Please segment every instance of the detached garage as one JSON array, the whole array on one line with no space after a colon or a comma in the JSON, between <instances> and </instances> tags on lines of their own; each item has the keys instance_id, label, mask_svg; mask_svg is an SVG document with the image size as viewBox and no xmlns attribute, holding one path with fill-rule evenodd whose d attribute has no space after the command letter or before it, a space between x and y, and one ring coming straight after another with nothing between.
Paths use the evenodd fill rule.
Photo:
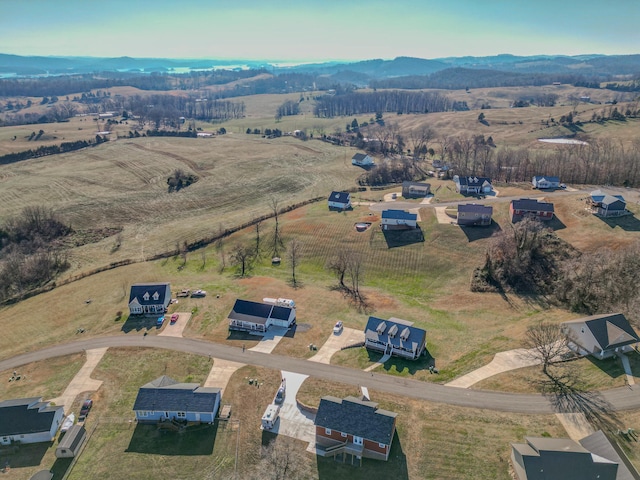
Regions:
<instances>
[{"instance_id":1,"label":"detached garage","mask_svg":"<svg viewBox=\"0 0 640 480\"><path fill-rule=\"evenodd\" d=\"M75 424L66 433L56 449L55 454L56 458L72 458L76 456L81 448L86 438L86 429L81 425Z\"/></svg>"}]
</instances>

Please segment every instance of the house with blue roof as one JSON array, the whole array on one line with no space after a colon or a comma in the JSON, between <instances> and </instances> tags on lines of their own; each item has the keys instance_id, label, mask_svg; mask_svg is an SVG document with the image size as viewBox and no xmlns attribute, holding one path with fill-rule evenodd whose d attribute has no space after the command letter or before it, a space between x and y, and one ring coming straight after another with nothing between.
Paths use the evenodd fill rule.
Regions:
<instances>
[{"instance_id":1,"label":"house with blue roof","mask_svg":"<svg viewBox=\"0 0 640 480\"><path fill-rule=\"evenodd\" d=\"M559 177L553 176L534 176L532 179L533 188L540 189L549 189L560 188L560 181Z\"/></svg>"},{"instance_id":2,"label":"house with blue roof","mask_svg":"<svg viewBox=\"0 0 640 480\"><path fill-rule=\"evenodd\" d=\"M130 314L134 315L145 314L160 314L165 313L167 308L171 301L171 292L169 283L146 283L144 284L133 284L130 289L129 306Z\"/></svg>"},{"instance_id":3,"label":"house with blue roof","mask_svg":"<svg viewBox=\"0 0 640 480\"><path fill-rule=\"evenodd\" d=\"M417 214L399 210L390 209L382 211L382 217L381 226L382 230L394 230L413 229L417 228Z\"/></svg>"},{"instance_id":4,"label":"house with blue roof","mask_svg":"<svg viewBox=\"0 0 640 480\"><path fill-rule=\"evenodd\" d=\"M329 209L346 210L352 208L350 193L346 192L341 192L333 191L328 199L328 205Z\"/></svg>"},{"instance_id":5,"label":"house with blue roof","mask_svg":"<svg viewBox=\"0 0 640 480\"><path fill-rule=\"evenodd\" d=\"M614 195L606 194L600 190L596 190L591 193L589 198L587 201L591 209L592 213L604 217L614 217L628 214L630 213L626 208L626 201L622 195Z\"/></svg>"},{"instance_id":6,"label":"house with blue roof","mask_svg":"<svg viewBox=\"0 0 640 480\"><path fill-rule=\"evenodd\" d=\"M165 421L173 421L183 423L213 423L220 404L221 394L221 388L203 387L196 383L181 383L167 376L163 375L140 388L133 407L136 416L136 420L140 423L155 423Z\"/></svg>"},{"instance_id":7,"label":"house with blue roof","mask_svg":"<svg viewBox=\"0 0 640 480\"><path fill-rule=\"evenodd\" d=\"M412 322L396 318L392 318L385 320L376 317L370 316L365 329L365 348L386 354L397 356L413 360L418 359L421 355L426 353L426 331L420 328L414 327Z\"/></svg>"},{"instance_id":8,"label":"house with blue roof","mask_svg":"<svg viewBox=\"0 0 640 480\"><path fill-rule=\"evenodd\" d=\"M290 328L296 323L296 311L295 306L285 306L237 299L232 310L227 317L229 324L229 330L246 332L251 334L260 335L264 335L271 326L277 327Z\"/></svg>"}]
</instances>

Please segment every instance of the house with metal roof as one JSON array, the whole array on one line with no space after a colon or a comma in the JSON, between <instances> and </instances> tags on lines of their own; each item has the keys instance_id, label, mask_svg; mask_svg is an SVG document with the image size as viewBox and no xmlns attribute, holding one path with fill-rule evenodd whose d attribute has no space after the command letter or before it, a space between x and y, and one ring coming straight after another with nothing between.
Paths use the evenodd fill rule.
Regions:
<instances>
[{"instance_id":1,"label":"house with metal roof","mask_svg":"<svg viewBox=\"0 0 640 480\"><path fill-rule=\"evenodd\" d=\"M56 458L73 458L78 454L86 438L86 432L85 427L79 424L75 424L65 432L56 449L55 454Z\"/></svg>"},{"instance_id":2,"label":"house with metal roof","mask_svg":"<svg viewBox=\"0 0 640 480\"><path fill-rule=\"evenodd\" d=\"M392 355L414 360L418 358L425 353L426 343L426 330L414 327L412 322L392 317L388 320L383 320L376 317L370 316L365 329L365 348L386 354Z\"/></svg>"},{"instance_id":3,"label":"house with metal roof","mask_svg":"<svg viewBox=\"0 0 640 480\"><path fill-rule=\"evenodd\" d=\"M559 177L553 176L534 176L532 179L533 188L540 189L552 189L560 187L560 181Z\"/></svg>"},{"instance_id":4,"label":"house with metal roof","mask_svg":"<svg viewBox=\"0 0 640 480\"><path fill-rule=\"evenodd\" d=\"M347 397L342 399L331 396L325 396L321 399L314 422L316 431L316 445L318 454L324 456L335 456L342 453L344 458L350 455L351 461L358 460L360 464L362 457L388 461L391 446L396 428L396 413L378 408L378 404L367 399L361 399L354 397Z\"/></svg>"},{"instance_id":5,"label":"house with metal roof","mask_svg":"<svg viewBox=\"0 0 640 480\"><path fill-rule=\"evenodd\" d=\"M512 444L511 461L517 480L549 480L553 479L572 480L596 479L603 480L633 480L637 478L632 472L637 473L626 457L619 448L615 448L601 430L582 439L579 443L570 439L564 439L532 437L525 437L525 444Z\"/></svg>"},{"instance_id":6,"label":"house with metal roof","mask_svg":"<svg viewBox=\"0 0 640 480\"><path fill-rule=\"evenodd\" d=\"M512 223L516 223L524 218L529 217L535 218L544 221L548 221L552 219L554 215L554 204L547 202L542 202L535 199L515 199L510 202L509 210Z\"/></svg>"},{"instance_id":7,"label":"house with metal roof","mask_svg":"<svg viewBox=\"0 0 640 480\"><path fill-rule=\"evenodd\" d=\"M61 425L64 417L64 406L53 406L48 402L44 402L42 397L33 397L0 401L0 445L9 445L13 443L35 443L52 441Z\"/></svg>"},{"instance_id":8,"label":"house with metal roof","mask_svg":"<svg viewBox=\"0 0 640 480\"><path fill-rule=\"evenodd\" d=\"M463 226L486 226L491 225L492 219L493 207L491 206L475 204L458 204L457 219L457 224Z\"/></svg>"},{"instance_id":9,"label":"house with metal roof","mask_svg":"<svg viewBox=\"0 0 640 480\"><path fill-rule=\"evenodd\" d=\"M402 196L405 198L420 198L428 196L431 192L430 190L431 184L427 183L407 181L403 181L402 186Z\"/></svg>"},{"instance_id":10,"label":"house with metal roof","mask_svg":"<svg viewBox=\"0 0 640 480\"><path fill-rule=\"evenodd\" d=\"M237 299L232 310L229 314L227 318L229 322L229 330L242 331L252 334L260 335L264 335L271 326L287 328L291 328L296 323L296 311L295 307L275 305L276 304L263 303Z\"/></svg>"},{"instance_id":11,"label":"house with metal roof","mask_svg":"<svg viewBox=\"0 0 640 480\"><path fill-rule=\"evenodd\" d=\"M329 209L346 210L352 208L350 193L346 192L341 192L333 191L328 199L328 205Z\"/></svg>"},{"instance_id":12,"label":"house with metal roof","mask_svg":"<svg viewBox=\"0 0 640 480\"><path fill-rule=\"evenodd\" d=\"M142 284L132 284L130 291L129 304L130 314L134 315L139 314L160 314L165 313L168 306L171 300L171 292L169 283L150 283Z\"/></svg>"},{"instance_id":13,"label":"house with metal roof","mask_svg":"<svg viewBox=\"0 0 640 480\"><path fill-rule=\"evenodd\" d=\"M467 195L473 195L486 194L492 192L492 186L490 178L486 177L468 176L464 176L454 175L453 179L456 186L456 192Z\"/></svg>"},{"instance_id":14,"label":"house with metal roof","mask_svg":"<svg viewBox=\"0 0 640 480\"><path fill-rule=\"evenodd\" d=\"M203 387L196 383L181 383L165 375L164 375L140 387L133 408L137 421L141 423L173 422L188 423L213 423L220 404L221 394L221 388Z\"/></svg>"},{"instance_id":15,"label":"house with metal roof","mask_svg":"<svg viewBox=\"0 0 640 480\"><path fill-rule=\"evenodd\" d=\"M361 166L368 167L366 166L371 166L375 165L373 158L366 154L361 153L357 153L353 155L352 160L352 165Z\"/></svg>"},{"instance_id":16,"label":"house with metal roof","mask_svg":"<svg viewBox=\"0 0 640 480\"><path fill-rule=\"evenodd\" d=\"M600 190L596 190L592 192L587 200L587 203L594 214L604 217L615 217L631 213L626 208L626 201L622 195L614 195L606 194Z\"/></svg>"},{"instance_id":17,"label":"house with metal roof","mask_svg":"<svg viewBox=\"0 0 640 480\"><path fill-rule=\"evenodd\" d=\"M381 219L381 226L382 230L398 230L413 229L417 228L417 214L408 212L401 210L389 209L382 212Z\"/></svg>"},{"instance_id":18,"label":"house with metal roof","mask_svg":"<svg viewBox=\"0 0 640 480\"><path fill-rule=\"evenodd\" d=\"M562 330L569 340L569 347L581 354L591 354L601 359L632 350L634 345L640 342L640 338L623 314L618 313L612 314L596 315L562 323Z\"/></svg>"}]
</instances>

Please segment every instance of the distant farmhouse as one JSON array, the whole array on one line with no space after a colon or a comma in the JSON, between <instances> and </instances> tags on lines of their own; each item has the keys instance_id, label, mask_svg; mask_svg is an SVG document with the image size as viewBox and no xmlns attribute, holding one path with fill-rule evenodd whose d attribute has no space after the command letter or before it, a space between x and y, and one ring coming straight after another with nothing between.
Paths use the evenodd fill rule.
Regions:
<instances>
[{"instance_id":1,"label":"distant farmhouse","mask_svg":"<svg viewBox=\"0 0 640 480\"><path fill-rule=\"evenodd\" d=\"M171 299L170 283L149 283L147 284L133 284L130 289L129 306L130 314L158 314L165 313Z\"/></svg>"},{"instance_id":2,"label":"distant farmhouse","mask_svg":"<svg viewBox=\"0 0 640 480\"><path fill-rule=\"evenodd\" d=\"M180 383L169 377L164 375L140 387L133 408L136 416L136 420L140 423L154 423L164 421L168 421L200 423L213 423L220 404L221 392L220 388L202 387L196 383Z\"/></svg>"},{"instance_id":3,"label":"distant farmhouse","mask_svg":"<svg viewBox=\"0 0 640 480\"><path fill-rule=\"evenodd\" d=\"M402 196L405 198L419 198L428 196L431 192L430 190L431 186L429 183L413 182L407 181L402 182Z\"/></svg>"},{"instance_id":4,"label":"distant farmhouse","mask_svg":"<svg viewBox=\"0 0 640 480\"><path fill-rule=\"evenodd\" d=\"M465 226L486 226L491 225L492 219L493 207L484 205L474 204L458 204L457 221L458 225Z\"/></svg>"},{"instance_id":5,"label":"distant farmhouse","mask_svg":"<svg viewBox=\"0 0 640 480\"><path fill-rule=\"evenodd\" d=\"M533 176L532 182L533 188L542 189L552 189L560 187L560 181L559 177L551 176Z\"/></svg>"},{"instance_id":6,"label":"distant farmhouse","mask_svg":"<svg viewBox=\"0 0 640 480\"><path fill-rule=\"evenodd\" d=\"M461 176L455 175L453 179L456 186L456 192L467 195L475 195L491 193L492 189L491 179L484 177Z\"/></svg>"},{"instance_id":7,"label":"distant farmhouse","mask_svg":"<svg viewBox=\"0 0 640 480\"><path fill-rule=\"evenodd\" d=\"M399 210L389 209L382 212L381 219L381 226L382 230L400 230L413 229L417 228L417 214Z\"/></svg>"},{"instance_id":8,"label":"distant farmhouse","mask_svg":"<svg viewBox=\"0 0 640 480\"><path fill-rule=\"evenodd\" d=\"M509 210L512 223L516 223L524 218L529 217L535 218L544 221L548 221L552 219L554 215L554 206L552 203L544 202L540 202L534 199L519 199L511 201Z\"/></svg>"},{"instance_id":9,"label":"distant farmhouse","mask_svg":"<svg viewBox=\"0 0 640 480\"><path fill-rule=\"evenodd\" d=\"M341 192L333 191L328 199L328 205L329 209L342 210L346 210L352 208L350 193L346 192Z\"/></svg>"},{"instance_id":10,"label":"distant farmhouse","mask_svg":"<svg viewBox=\"0 0 640 480\"><path fill-rule=\"evenodd\" d=\"M383 320L376 317L370 316L365 328L365 348L376 351L413 360L418 359L421 355L425 353L426 343L426 331L417 327L413 327L413 323L405 320L394 318L387 320Z\"/></svg>"},{"instance_id":11,"label":"distant farmhouse","mask_svg":"<svg viewBox=\"0 0 640 480\"><path fill-rule=\"evenodd\" d=\"M265 303L262 303L237 299L232 310L227 317L229 322L229 330L246 332L251 334L260 335L264 335L271 326L279 327L290 328L296 323L296 311L294 306L283 306Z\"/></svg>"},{"instance_id":12,"label":"distant farmhouse","mask_svg":"<svg viewBox=\"0 0 640 480\"><path fill-rule=\"evenodd\" d=\"M391 445L395 434L397 413L379 409L376 403L364 398L348 397L341 399L330 396L325 396L321 398L315 420L317 454L324 456L335 456L339 454L351 455L351 462L357 459L361 462L362 457L386 461L389 457Z\"/></svg>"},{"instance_id":13,"label":"distant farmhouse","mask_svg":"<svg viewBox=\"0 0 640 480\"><path fill-rule=\"evenodd\" d=\"M514 471L516 480L548 480L552 479L575 480L595 479L604 480L631 480L638 478L635 469L620 448L612 444L603 432L600 430L576 442L570 439L562 439L539 437L525 437L525 444L512 444L511 461Z\"/></svg>"},{"instance_id":14,"label":"distant farmhouse","mask_svg":"<svg viewBox=\"0 0 640 480\"><path fill-rule=\"evenodd\" d=\"M375 165L374 159L369 156L370 155L359 153L357 153L353 155L352 160L352 165L361 166L366 167Z\"/></svg>"},{"instance_id":15,"label":"distant farmhouse","mask_svg":"<svg viewBox=\"0 0 640 480\"><path fill-rule=\"evenodd\" d=\"M587 203L591 209L592 213L604 217L615 217L631 213L626 208L626 202L622 195L610 195L598 190L591 192L591 193Z\"/></svg>"},{"instance_id":16,"label":"distant farmhouse","mask_svg":"<svg viewBox=\"0 0 640 480\"><path fill-rule=\"evenodd\" d=\"M56 434L62 423L64 415L64 406L53 406L48 402L44 402L42 397L34 397L0 401L0 445L10 445L14 443L26 444L31 443L50 442L55 438Z\"/></svg>"},{"instance_id":17,"label":"distant farmhouse","mask_svg":"<svg viewBox=\"0 0 640 480\"><path fill-rule=\"evenodd\" d=\"M562 323L561 327L569 341L569 347L581 354L591 354L600 359L611 357L617 354L634 350L632 346L640 342L640 338L623 314L614 314L596 315Z\"/></svg>"}]
</instances>

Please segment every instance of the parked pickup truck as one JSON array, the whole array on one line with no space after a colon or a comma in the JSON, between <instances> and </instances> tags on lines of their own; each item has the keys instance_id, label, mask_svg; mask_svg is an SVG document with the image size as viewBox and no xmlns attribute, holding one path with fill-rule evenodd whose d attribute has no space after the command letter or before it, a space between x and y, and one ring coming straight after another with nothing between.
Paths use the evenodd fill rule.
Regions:
<instances>
[{"instance_id":1,"label":"parked pickup truck","mask_svg":"<svg viewBox=\"0 0 640 480\"><path fill-rule=\"evenodd\" d=\"M185 298L190 296L190 290L188 289L184 289L179 292L178 292L176 296L178 297Z\"/></svg>"}]
</instances>

